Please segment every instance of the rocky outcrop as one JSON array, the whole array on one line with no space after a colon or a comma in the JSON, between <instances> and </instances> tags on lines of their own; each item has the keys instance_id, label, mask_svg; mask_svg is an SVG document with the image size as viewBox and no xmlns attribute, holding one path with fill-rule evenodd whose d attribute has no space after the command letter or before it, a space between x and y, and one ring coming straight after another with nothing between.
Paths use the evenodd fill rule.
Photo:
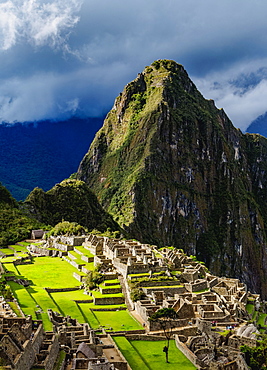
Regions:
<instances>
[{"instance_id":1,"label":"rocky outcrop","mask_svg":"<svg viewBox=\"0 0 267 370\"><path fill-rule=\"evenodd\" d=\"M245 282L252 291L261 292L263 297L267 297L267 261L266 248L267 196L266 190L267 174L267 140L259 135L244 134L233 126L224 111L216 108L213 101L204 99L181 65L169 60L160 60L148 67L132 82L128 84L118 98L79 167L78 178L86 182L96 194L102 205L131 236L143 242L160 245L173 245L180 248L204 261L213 273L235 277Z\"/></svg>"}]
</instances>

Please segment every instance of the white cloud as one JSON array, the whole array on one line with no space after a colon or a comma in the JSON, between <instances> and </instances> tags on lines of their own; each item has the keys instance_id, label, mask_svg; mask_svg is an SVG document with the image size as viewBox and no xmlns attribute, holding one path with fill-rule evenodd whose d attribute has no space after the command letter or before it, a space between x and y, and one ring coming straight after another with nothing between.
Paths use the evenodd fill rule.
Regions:
<instances>
[{"instance_id":1,"label":"white cloud","mask_svg":"<svg viewBox=\"0 0 267 370\"><path fill-rule=\"evenodd\" d=\"M16 11L16 7L12 1L7 1L7 2L0 4L0 43L2 50L6 50L15 45L18 35L18 31L21 27L21 21Z\"/></svg>"},{"instance_id":2,"label":"white cloud","mask_svg":"<svg viewBox=\"0 0 267 370\"><path fill-rule=\"evenodd\" d=\"M206 98L215 100L216 106L219 108L223 108L235 126L245 131L250 123L257 117L267 111L267 105L266 101L267 91L266 68L267 64L267 58L257 59L252 61L233 63L229 69L225 69L223 73L215 72L208 74L203 78L193 77L193 79L198 88ZM249 77L253 74L257 76L256 82ZM246 86L246 78L249 80ZM241 87L238 85L238 81L240 81ZM244 82L245 88L241 83Z\"/></svg>"},{"instance_id":3,"label":"white cloud","mask_svg":"<svg viewBox=\"0 0 267 370\"><path fill-rule=\"evenodd\" d=\"M257 115L265 112L265 76L260 77L259 68L267 68L267 41L266 37L267 25L265 18L267 7L266 0L226 0L219 2L212 0L164 0L137 0L133 1L115 0L0 0L0 119L7 121L36 120L46 118L57 118L72 112L88 115L101 114L112 106L114 99L127 83L155 59L166 58L182 63L205 97L214 99L219 107L223 107L233 121L234 125L244 128ZM242 95L232 82L257 71L259 81L253 85ZM214 90L214 81L218 87Z\"/></svg>"},{"instance_id":4,"label":"white cloud","mask_svg":"<svg viewBox=\"0 0 267 370\"><path fill-rule=\"evenodd\" d=\"M46 3L40 0L25 0L22 2L19 0L9 0L0 4L0 22L1 42L0 46L3 50L7 50L20 41L25 40L37 46L41 46L47 44L53 47L59 47L67 41L69 31L76 25L79 20L78 13L82 4L82 0L58 0Z\"/></svg>"}]
</instances>

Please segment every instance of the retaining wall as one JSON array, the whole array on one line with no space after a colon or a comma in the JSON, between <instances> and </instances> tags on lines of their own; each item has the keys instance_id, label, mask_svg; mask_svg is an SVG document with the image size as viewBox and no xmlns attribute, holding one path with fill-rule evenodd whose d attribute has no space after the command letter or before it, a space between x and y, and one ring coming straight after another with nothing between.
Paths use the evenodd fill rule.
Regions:
<instances>
[{"instance_id":1,"label":"retaining wall","mask_svg":"<svg viewBox=\"0 0 267 370\"><path fill-rule=\"evenodd\" d=\"M104 297L99 298L93 297L95 306L96 305L111 305L120 304L124 304L125 302L123 297L114 297L102 298Z\"/></svg>"}]
</instances>

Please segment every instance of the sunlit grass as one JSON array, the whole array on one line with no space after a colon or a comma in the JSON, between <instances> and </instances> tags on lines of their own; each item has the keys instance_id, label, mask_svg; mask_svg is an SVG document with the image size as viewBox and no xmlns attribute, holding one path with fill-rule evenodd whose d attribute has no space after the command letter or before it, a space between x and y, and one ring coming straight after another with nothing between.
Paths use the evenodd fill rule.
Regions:
<instances>
[{"instance_id":1,"label":"sunlit grass","mask_svg":"<svg viewBox=\"0 0 267 370\"><path fill-rule=\"evenodd\" d=\"M162 350L165 345L165 341L143 341L141 340L129 341L124 337L116 337L112 337L122 352L132 369L133 370L160 370L164 369L175 370L179 369L188 370L192 370L197 369L186 357L183 353L179 351L175 345L175 340L170 341L169 356L169 363L167 364L165 360L165 354Z\"/></svg>"}]
</instances>

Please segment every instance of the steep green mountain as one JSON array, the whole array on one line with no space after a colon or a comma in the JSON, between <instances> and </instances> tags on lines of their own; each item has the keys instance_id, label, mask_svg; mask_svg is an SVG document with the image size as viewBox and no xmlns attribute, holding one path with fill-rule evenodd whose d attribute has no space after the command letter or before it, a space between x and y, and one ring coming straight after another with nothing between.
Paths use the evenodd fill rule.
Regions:
<instances>
[{"instance_id":1,"label":"steep green mountain","mask_svg":"<svg viewBox=\"0 0 267 370\"><path fill-rule=\"evenodd\" d=\"M28 217L19 207L19 205L6 188L0 183L0 246L10 244L26 238L30 237L31 230L45 226L34 219Z\"/></svg>"},{"instance_id":2,"label":"steep green mountain","mask_svg":"<svg viewBox=\"0 0 267 370\"><path fill-rule=\"evenodd\" d=\"M263 297L267 297L267 252L266 237L267 215L267 140L259 135L244 134L234 127L224 112L216 108L213 101L205 100L190 79L182 66L173 61L160 60L147 67L135 80L128 84L118 98L80 165L78 172L78 179L85 181L96 194L101 204L130 235L141 241L161 245L173 245L197 256L207 264L211 271L217 274L237 277L244 281L252 291L261 292Z\"/></svg>"},{"instance_id":3,"label":"steep green mountain","mask_svg":"<svg viewBox=\"0 0 267 370\"><path fill-rule=\"evenodd\" d=\"M86 227L90 231L94 228L104 233L108 228L112 231L120 230L120 228L110 215L105 212L99 203L96 197L87 184L82 181L71 179L67 179L56 185L53 188L46 192L39 188L34 189L25 200L24 205L28 210L31 216L46 224L54 226L63 220L72 222L76 222L81 225Z\"/></svg>"}]
</instances>

